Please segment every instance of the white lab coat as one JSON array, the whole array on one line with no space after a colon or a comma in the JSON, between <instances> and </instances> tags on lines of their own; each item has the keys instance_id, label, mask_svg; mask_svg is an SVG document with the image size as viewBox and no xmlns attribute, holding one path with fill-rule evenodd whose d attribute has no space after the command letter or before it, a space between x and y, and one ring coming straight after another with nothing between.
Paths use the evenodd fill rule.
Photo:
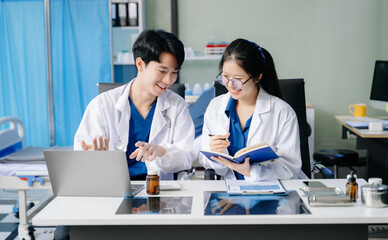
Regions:
<instances>
[{"instance_id":1,"label":"white lab coat","mask_svg":"<svg viewBox=\"0 0 388 240\"><path fill-rule=\"evenodd\" d=\"M194 158L194 153L192 149L194 141L194 126L185 102L178 94L167 89L165 93L158 97L150 132L149 143L153 144L157 144L165 148L166 152L162 157L158 157L152 162L146 161L147 169L157 170L159 172L161 179L173 179L173 173L181 170L190 169ZM74 138L74 150L82 150L81 140L83 140L88 144L92 143L93 138L101 136L109 139L109 151L121 150L114 147L116 142L121 140L124 148L122 151L126 151L129 133L129 121L131 116L130 107L128 99L130 88L133 81L129 83L125 85L103 93L94 98L89 104L86 109L82 120Z\"/></svg>"},{"instance_id":2,"label":"white lab coat","mask_svg":"<svg viewBox=\"0 0 388 240\"><path fill-rule=\"evenodd\" d=\"M268 162L251 164L250 177L245 176L245 180L283 179L287 179L298 178L301 167L301 161L299 131L297 117L294 111L287 103L276 97L269 94L262 87L258 95L249 131L247 142L247 147L258 143L265 142L272 146L279 158ZM212 99L204 115L204 124L203 128L201 149L210 150L208 134L225 134L229 132L230 120L225 113L226 106L230 98L230 92ZM216 173L226 179L236 179L233 171L221 164L211 161L201 154L199 161L206 169L210 168L214 169ZM228 154L227 148L224 152Z\"/></svg>"}]
</instances>

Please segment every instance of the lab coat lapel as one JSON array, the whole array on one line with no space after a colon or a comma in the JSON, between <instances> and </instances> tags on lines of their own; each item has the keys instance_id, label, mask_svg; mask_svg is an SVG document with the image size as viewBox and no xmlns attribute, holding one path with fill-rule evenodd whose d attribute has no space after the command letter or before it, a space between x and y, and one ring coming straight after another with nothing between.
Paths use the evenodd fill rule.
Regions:
<instances>
[{"instance_id":1,"label":"lab coat lapel","mask_svg":"<svg viewBox=\"0 0 388 240\"><path fill-rule=\"evenodd\" d=\"M222 95L223 99L222 99L220 107L218 109L218 118L216 123L217 125L217 131L213 133L215 134L225 134L229 132L230 125L230 121L229 117L225 114L225 110L227 105L230 98L230 93L226 93L228 94Z\"/></svg>"},{"instance_id":2,"label":"lab coat lapel","mask_svg":"<svg viewBox=\"0 0 388 240\"><path fill-rule=\"evenodd\" d=\"M150 134L149 139L149 143L157 143L159 142L155 142L156 138L163 128L167 127L171 127L172 126L167 126L168 124L166 118L169 120L171 125L171 121L167 115L167 112L171 105L169 100L167 96L167 92L157 98L157 101L153 119L151 126Z\"/></svg>"},{"instance_id":3,"label":"lab coat lapel","mask_svg":"<svg viewBox=\"0 0 388 240\"><path fill-rule=\"evenodd\" d=\"M256 142L252 142L250 141L254 141L254 137L257 133L259 130L261 123L262 125L262 120L261 115L266 113L270 111L271 105L271 101L270 96L262 87L259 92L259 94L256 100L256 103L251 123L249 130L247 144L248 146L252 144L256 144Z\"/></svg>"},{"instance_id":4,"label":"lab coat lapel","mask_svg":"<svg viewBox=\"0 0 388 240\"><path fill-rule=\"evenodd\" d=\"M120 116L119 115L118 129L119 141L120 139L123 143L126 149L128 143L129 131L129 122L131 114L130 106L128 100L130 88L133 82L133 79L131 82L127 84L122 94L119 98L115 105L116 109L118 109Z\"/></svg>"}]
</instances>

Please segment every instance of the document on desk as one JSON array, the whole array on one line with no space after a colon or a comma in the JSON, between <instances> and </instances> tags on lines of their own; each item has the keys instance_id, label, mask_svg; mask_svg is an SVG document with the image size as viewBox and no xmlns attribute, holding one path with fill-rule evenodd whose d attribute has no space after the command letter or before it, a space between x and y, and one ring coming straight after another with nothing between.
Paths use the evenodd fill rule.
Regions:
<instances>
[{"instance_id":1,"label":"document on desk","mask_svg":"<svg viewBox=\"0 0 388 240\"><path fill-rule=\"evenodd\" d=\"M251 181L226 179L228 180L225 180L227 191L229 195L256 195L277 194L282 194L286 193L286 191L283 186L279 180Z\"/></svg>"},{"instance_id":2,"label":"document on desk","mask_svg":"<svg viewBox=\"0 0 388 240\"><path fill-rule=\"evenodd\" d=\"M368 129L370 122L382 122L383 128L384 130L388 130L388 121L380 119L370 118L359 118L361 119L356 119L351 121L347 121L346 124L351 127L359 129Z\"/></svg>"}]
</instances>

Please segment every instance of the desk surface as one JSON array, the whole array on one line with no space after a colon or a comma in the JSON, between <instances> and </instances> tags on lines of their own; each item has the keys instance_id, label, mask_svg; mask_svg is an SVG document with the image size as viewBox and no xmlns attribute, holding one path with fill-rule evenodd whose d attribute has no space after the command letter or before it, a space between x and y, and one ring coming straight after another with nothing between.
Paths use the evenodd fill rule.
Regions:
<instances>
[{"instance_id":1,"label":"desk surface","mask_svg":"<svg viewBox=\"0 0 388 240\"><path fill-rule=\"evenodd\" d=\"M348 121L356 121L360 120L360 118L349 116L334 116L334 117L340 124L353 132L359 136L363 138L388 138L388 131L383 131L378 133L374 132L371 132L367 129L359 129L351 127L345 123Z\"/></svg>"},{"instance_id":2,"label":"desk surface","mask_svg":"<svg viewBox=\"0 0 388 240\"><path fill-rule=\"evenodd\" d=\"M114 215L123 199L116 197L109 198L105 197L57 197L51 202L38 214L33 219L33 224L38 226L57 225L81 226L94 225L234 225L238 224L255 225L259 224L261 225L274 224L278 225L287 224L353 224L388 223L388 208L369 208L362 205L359 197L354 206L350 207L309 207L307 203L307 198L303 197L303 193L300 189L303 185L302 180L287 180L282 182L287 190L297 190L297 191L310 210L312 214L296 215L265 215L221 216L204 216L204 191L225 191L225 181L181 181L182 187L180 191L167 191L161 192L160 196L193 196L193 201L191 214L161 215L148 214L142 215ZM324 179L323 182L330 187L340 186L344 190L346 179ZM366 184L365 180L357 179L359 186ZM143 189L138 195L140 197L147 196Z\"/></svg>"}]
</instances>

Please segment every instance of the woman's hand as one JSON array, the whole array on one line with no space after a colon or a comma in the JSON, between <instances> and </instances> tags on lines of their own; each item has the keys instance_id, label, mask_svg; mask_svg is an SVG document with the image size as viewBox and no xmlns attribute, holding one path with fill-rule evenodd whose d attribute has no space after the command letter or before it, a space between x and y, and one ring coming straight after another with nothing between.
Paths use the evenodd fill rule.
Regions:
<instances>
[{"instance_id":1,"label":"woman's hand","mask_svg":"<svg viewBox=\"0 0 388 240\"><path fill-rule=\"evenodd\" d=\"M136 157L136 161L140 161L144 162L148 160L149 161L153 161L157 156L159 157L163 156L166 152L164 148L159 145L154 144L150 144L145 142L138 141L134 146L138 147L129 157L132 159Z\"/></svg>"},{"instance_id":2,"label":"woman's hand","mask_svg":"<svg viewBox=\"0 0 388 240\"><path fill-rule=\"evenodd\" d=\"M212 214L216 213L220 208L221 210L219 214L220 215L222 215L227 211L234 205L235 205L234 203L229 201L225 199L223 199L218 202L211 205L213 207L212 210Z\"/></svg>"},{"instance_id":3,"label":"woman's hand","mask_svg":"<svg viewBox=\"0 0 388 240\"><path fill-rule=\"evenodd\" d=\"M211 150L215 152L223 152L230 144L228 138L230 134L231 133L228 133L224 135L215 135L210 137L209 140L209 145Z\"/></svg>"},{"instance_id":4,"label":"woman's hand","mask_svg":"<svg viewBox=\"0 0 388 240\"><path fill-rule=\"evenodd\" d=\"M98 139L98 144L97 142L97 138L94 138L92 144L86 144L86 143L83 139L81 142L83 150L88 151L92 151L97 150L101 151L105 150L105 151L109 150L109 140L106 138L103 139L102 136L99 136Z\"/></svg>"},{"instance_id":5,"label":"woman's hand","mask_svg":"<svg viewBox=\"0 0 388 240\"><path fill-rule=\"evenodd\" d=\"M250 176L250 166L249 157L246 157L244 162L240 164L238 164L227 159L222 157L218 157L212 156L211 159L218 162L219 163L226 166L232 170L233 170L245 176Z\"/></svg>"}]
</instances>

